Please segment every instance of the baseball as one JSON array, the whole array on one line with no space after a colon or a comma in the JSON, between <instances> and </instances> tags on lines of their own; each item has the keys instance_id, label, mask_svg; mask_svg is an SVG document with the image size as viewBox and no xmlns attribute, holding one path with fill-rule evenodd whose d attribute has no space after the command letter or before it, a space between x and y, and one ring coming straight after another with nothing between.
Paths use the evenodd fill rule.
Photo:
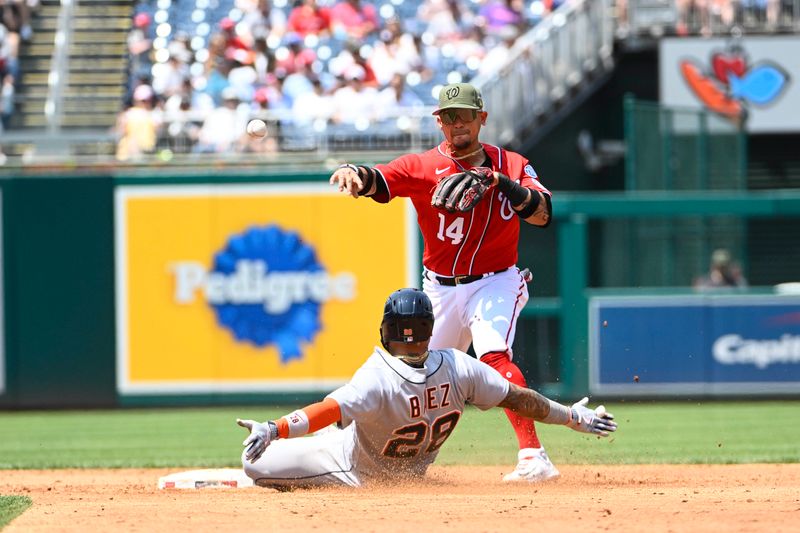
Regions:
<instances>
[{"instance_id":1,"label":"baseball","mask_svg":"<svg viewBox=\"0 0 800 533\"><path fill-rule=\"evenodd\" d=\"M267 134L267 127L264 121L259 119L253 119L248 123L246 131L247 131L248 135L254 138L264 138Z\"/></svg>"},{"instance_id":2,"label":"baseball","mask_svg":"<svg viewBox=\"0 0 800 533\"><path fill-rule=\"evenodd\" d=\"M595 410L596 415L599 417L604 417L606 413L606 410L604 406L603 405L599 405Z\"/></svg>"}]
</instances>

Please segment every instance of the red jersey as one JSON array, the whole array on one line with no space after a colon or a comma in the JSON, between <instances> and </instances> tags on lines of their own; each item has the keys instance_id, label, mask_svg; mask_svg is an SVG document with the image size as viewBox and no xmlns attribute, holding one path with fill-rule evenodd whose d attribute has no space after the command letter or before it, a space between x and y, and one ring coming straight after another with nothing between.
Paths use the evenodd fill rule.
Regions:
<instances>
[{"instance_id":1,"label":"red jersey","mask_svg":"<svg viewBox=\"0 0 800 533\"><path fill-rule=\"evenodd\" d=\"M439 180L446 176L467 169L447 155L443 144L422 154L408 154L388 163L375 166L386 182L390 197L409 197L415 207L424 241L423 265L429 270L444 276L454 276L483 274L509 268L516 264L518 256L519 220L510 203L496 187L489 190L484 198L472 211L465 213L451 213L431 206L432 193ZM519 154L487 144L482 144L491 161L493 170L501 172L524 187L550 195L549 191L542 185L528 160Z\"/></svg>"}]
</instances>

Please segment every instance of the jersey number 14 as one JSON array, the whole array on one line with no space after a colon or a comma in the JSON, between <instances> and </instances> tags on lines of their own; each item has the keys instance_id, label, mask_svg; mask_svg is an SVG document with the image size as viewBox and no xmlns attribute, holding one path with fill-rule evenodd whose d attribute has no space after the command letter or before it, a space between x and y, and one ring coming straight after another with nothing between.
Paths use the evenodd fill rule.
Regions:
<instances>
[{"instance_id":1,"label":"jersey number 14","mask_svg":"<svg viewBox=\"0 0 800 533\"><path fill-rule=\"evenodd\" d=\"M464 218L460 217L456 218L450 225L445 228L446 220L444 214L438 212L439 220L439 229L437 234L437 238L442 241L445 241L448 237L453 245L458 245L464 239Z\"/></svg>"}]
</instances>

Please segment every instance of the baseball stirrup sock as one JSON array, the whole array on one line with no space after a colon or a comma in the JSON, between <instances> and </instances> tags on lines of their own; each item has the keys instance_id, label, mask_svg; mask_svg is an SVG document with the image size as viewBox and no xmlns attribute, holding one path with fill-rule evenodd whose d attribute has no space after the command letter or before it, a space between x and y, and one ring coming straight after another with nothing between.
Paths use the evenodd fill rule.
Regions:
<instances>
[{"instance_id":1,"label":"baseball stirrup sock","mask_svg":"<svg viewBox=\"0 0 800 533\"><path fill-rule=\"evenodd\" d=\"M490 352L483 355L480 360L493 368L501 374L505 379L514 384L522 387L526 387L526 381L518 366L511 361L507 353L503 352ZM525 448L540 448L541 445L536 432L534 420L529 418L524 417L508 409L504 410L517 436L520 449Z\"/></svg>"}]
</instances>

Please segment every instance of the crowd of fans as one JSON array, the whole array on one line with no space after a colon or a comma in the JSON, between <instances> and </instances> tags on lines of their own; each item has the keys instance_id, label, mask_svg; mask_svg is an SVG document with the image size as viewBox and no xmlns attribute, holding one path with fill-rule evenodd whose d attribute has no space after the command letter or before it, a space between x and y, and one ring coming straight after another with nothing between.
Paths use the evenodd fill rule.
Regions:
<instances>
[{"instance_id":1,"label":"crowd of fans","mask_svg":"<svg viewBox=\"0 0 800 533\"><path fill-rule=\"evenodd\" d=\"M119 114L115 130L118 137L117 158L127 160L154 153L271 151L312 148L307 140L317 133L406 132L416 121L432 120L424 108L435 104L439 86L491 74L503 66L517 38L568 0L327 0L139 0L127 40L130 62L130 77L124 110ZM707 35L715 28L729 28L747 17L768 26L778 24L783 0L673 0L677 18L674 33ZM0 0L0 127L7 127L14 105L16 83L19 78L19 47L32 36L30 19L40 0ZM248 118L263 117L271 128L267 140L255 142L243 135ZM618 24L625 25L628 0L615 0Z\"/></svg>"},{"instance_id":2,"label":"crowd of fans","mask_svg":"<svg viewBox=\"0 0 800 533\"><path fill-rule=\"evenodd\" d=\"M662 8L674 9L676 17L674 27L665 29L679 36L694 35L709 37L715 34L728 34L738 28L757 29L770 32L781 30L781 17L785 19L789 28L793 27L800 13L794 12L799 8L793 0L672 0L668 5L660 4ZM622 38L626 37L630 29L627 23L627 3L635 0L616 0L615 9L618 22L617 33ZM659 1L653 0L653 5Z\"/></svg>"},{"instance_id":3,"label":"crowd of fans","mask_svg":"<svg viewBox=\"0 0 800 533\"><path fill-rule=\"evenodd\" d=\"M0 0L0 132L8 128L10 119L14 111L15 91L16 85L19 78L19 50L21 42L30 40L32 36L31 21L31 14L38 6L38 0Z\"/></svg>"},{"instance_id":4,"label":"crowd of fans","mask_svg":"<svg viewBox=\"0 0 800 533\"><path fill-rule=\"evenodd\" d=\"M356 132L383 127L401 131L414 119L407 110L434 104L440 84L469 79L500 67L516 38L565 0L425 0L413 5L413 17L403 17L402 0L377 6L365 0L298 0L292 7L275 0L236 0L219 20L194 25L195 34L181 29L179 16L146 2L138 7L128 41L131 61L130 107L120 114L117 130L120 137L118 159L128 159L151 152L204 152L271 151L301 145L308 132L339 130ZM253 116L267 117L271 130L267 141L254 142L243 135L246 121ZM193 12L185 15L200 21L201 15ZM206 6L209 0L197 0L197 6Z\"/></svg>"},{"instance_id":5,"label":"crowd of fans","mask_svg":"<svg viewBox=\"0 0 800 533\"><path fill-rule=\"evenodd\" d=\"M685 35L696 33L706 36L712 35L714 29L730 29L735 25L743 22L749 25L760 24L768 28L776 28L778 24L778 17L782 0L675 0L678 13L678 21L675 32L679 35Z\"/></svg>"}]
</instances>

